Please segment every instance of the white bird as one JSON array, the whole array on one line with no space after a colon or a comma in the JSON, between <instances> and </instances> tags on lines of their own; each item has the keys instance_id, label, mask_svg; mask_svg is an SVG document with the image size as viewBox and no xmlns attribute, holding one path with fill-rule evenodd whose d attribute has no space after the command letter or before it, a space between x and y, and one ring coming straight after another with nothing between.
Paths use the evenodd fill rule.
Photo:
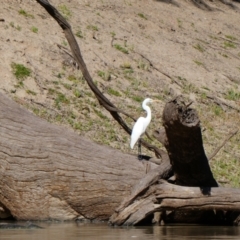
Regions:
<instances>
[{"instance_id":1,"label":"white bird","mask_svg":"<svg viewBox=\"0 0 240 240\"><path fill-rule=\"evenodd\" d=\"M142 108L147 112L147 116L145 117L139 117L134 126L132 130L131 137L130 146L132 150L133 148L137 141L138 141L139 145L138 146L139 150L138 155L139 153L138 158L141 159L141 149L140 151L141 144L140 140L141 136L145 133L146 129L148 126L151 120L151 110L149 106L147 106L147 104L158 100L153 100L149 98L147 98L143 101L142 106Z\"/></svg>"}]
</instances>

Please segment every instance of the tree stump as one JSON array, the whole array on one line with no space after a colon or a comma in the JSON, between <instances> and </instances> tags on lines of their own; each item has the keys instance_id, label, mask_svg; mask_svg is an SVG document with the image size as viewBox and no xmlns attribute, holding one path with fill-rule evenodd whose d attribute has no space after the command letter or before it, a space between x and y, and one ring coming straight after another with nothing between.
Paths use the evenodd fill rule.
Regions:
<instances>
[{"instance_id":1,"label":"tree stump","mask_svg":"<svg viewBox=\"0 0 240 240\"><path fill-rule=\"evenodd\" d=\"M176 179L176 185L190 186L217 187L218 185L216 181L213 177L203 146L201 131L200 122L197 112L194 109L187 107L183 101L182 97L178 97L171 101L166 104L163 113L163 125L165 129L166 135L165 148L167 149L168 153L173 169Z\"/></svg>"}]
</instances>

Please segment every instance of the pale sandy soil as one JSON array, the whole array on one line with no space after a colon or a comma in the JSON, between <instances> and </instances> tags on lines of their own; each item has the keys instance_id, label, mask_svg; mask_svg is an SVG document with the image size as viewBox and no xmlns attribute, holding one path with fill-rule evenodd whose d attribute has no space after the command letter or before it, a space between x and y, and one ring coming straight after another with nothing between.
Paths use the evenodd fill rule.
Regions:
<instances>
[{"instance_id":1,"label":"pale sandy soil","mask_svg":"<svg viewBox=\"0 0 240 240\"><path fill-rule=\"evenodd\" d=\"M213 7L214 11L201 10L188 1L174 1L178 4L168 4L163 1L141 0L104 0L100 1L58 0L49 1L68 18L80 46L86 64L96 84L107 97L117 106L137 117L142 113L140 103L146 96L161 99L161 104L153 105L153 119L149 129L149 134L161 125L161 113L166 102L174 96L182 93L188 102L193 101L193 107L197 109L202 123L204 144L207 155L211 154L233 130L239 127L240 92L240 79L240 12L216 0L209 3ZM36 114L55 124L61 124L101 144L106 144L124 151L135 153L129 150L129 137L99 104L82 78L80 71L76 69L72 63L72 59L67 53L71 54L66 40L59 26L36 1L12 1L2 0L0 11L0 34L1 46L0 71L1 75L0 90ZM239 186L240 135L238 134L229 141L211 163L214 173L218 180L234 186ZM11 67L12 63L22 64L31 70L31 76L22 80L17 80ZM129 52L127 54L116 49L116 44ZM131 126L133 122L129 119L125 119ZM172 76L172 81L167 75ZM59 48L58 45L67 48ZM235 3L239 8L240 4Z\"/></svg>"}]
</instances>

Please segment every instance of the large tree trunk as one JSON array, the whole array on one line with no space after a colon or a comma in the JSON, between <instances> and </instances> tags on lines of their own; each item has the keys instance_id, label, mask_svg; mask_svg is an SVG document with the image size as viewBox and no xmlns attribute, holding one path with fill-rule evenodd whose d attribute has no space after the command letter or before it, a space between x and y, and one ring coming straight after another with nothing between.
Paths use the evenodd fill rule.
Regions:
<instances>
[{"instance_id":1,"label":"large tree trunk","mask_svg":"<svg viewBox=\"0 0 240 240\"><path fill-rule=\"evenodd\" d=\"M145 175L148 170L157 166L150 162L139 162L136 156L122 153L114 149L91 142L78 135L70 130L49 123L33 115L0 93L0 202L16 219L34 219L38 220L49 219L72 219L83 216L89 219L108 219L124 197L130 193L131 187Z\"/></svg>"}]
</instances>

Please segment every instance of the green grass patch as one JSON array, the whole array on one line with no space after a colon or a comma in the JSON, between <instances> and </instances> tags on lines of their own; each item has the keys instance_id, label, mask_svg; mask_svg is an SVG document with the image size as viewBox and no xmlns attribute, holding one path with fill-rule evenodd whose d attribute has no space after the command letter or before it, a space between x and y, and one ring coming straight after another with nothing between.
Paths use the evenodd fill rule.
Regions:
<instances>
[{"instance_id":1,"label":"green grass patch","mask_svg":"<svg viewBox=\"0 0 240 240\"><path fill-rule=\"evenodd\" d=\"M89 25L88 24L87 29L94 31L98 31L98 27L94 25Z\"/></svg>"},{"instance_id":2,"label":"green grass patch","mask_svg":"<svg viewBox=\"0 0 240 240\"><path fill-rule=\"evenodd\" d=\"M68 98L62 93L59 93L58 91L57 96L55 100L55 104L58 109L62 108L61 107L62 102L64 104L69 104L70 102Z\"/></svg>"},{"instance_id":3,"label":"green grass patch","mask_svg":"<svg viewBox=\"0 0 240 240\"><path fill-rule=\"evenodd\" d=\"M229 89L225 95L225 97L226 99L235 101L240 100L240 92L238 91L232 90L234 89Z\"/></svg>"},{"instance_id":4,"label":"green grass patch","mask_svg":"<svg viewBox=\"0 0 240 240\"><path fill-rule=\"evenodd\" d=\"M124 53L124 54L128 54L129 53L127 49L118 44L114 44L114 48Z\"/></svg>"},{"instance_id":5,"label":"green grass patch","mask_svg":"<svg viewBox=\"0 0 240 240\"><path fill-rule=\"evenodd\" d=\"M194 64L195 63L199 66L203 66L205 65L201 62L197 60L194 60Z\"/></svg>"},{"instance_id":6,"label":"green grass patch","mask_svg":"<svg viewBox=\"0 0 240 240\"><path fill-rule=\"evenodd\" d=\"M106 81L110 81L111 77L111 75L107 70L107 72L99 70L97 73L99 77L100 77L104 80Z\"/></svg>"},{"instance_id":7,"label":"green grass patch","mask_svg":"<svg viewBox=\"0 0 240 240\"><path fill-rule=\"evenodd\" d=\"M142 13L138 13L138 16L146 20L147 20L147 17Z\"/></svg>"},{"instance_id":8,"label":"green grass patch","mask_svg":"<svg viewBox=\"0 0 240 240\"><path fill-rule=\"evenodd\" d=\"M103 119L107 119L107 118L102 112L97 110L98 109L94 109L94 111L97 115L98 116Z\"/></svg>"},{"instance_id":9,"label":"green grass patch","mask_svg":"<svg viewBox=\"0 0 240 240\"><path fill-rule=\"evenodd\" d=\"M72 85L65 83L62 84L66 89L71 90L72 89Z\"/></svg>"},{"instance_id":10,"label":"green grass patch","mask_svg":"<svg viewBox=\"0 0 240 240\"><path fill-rule=\"evenodd\" d=\"M35 96L36 94L37 93L28 89L29 90L26 90L27 95L28 94L33 95Z\"/></svg>"},{"instance_id":11,"label":"green grass patch","mask_svg":"<svg viewBox=\"0 0 240 240\"><path fill-rule=\"evenodd\" d=\"M38 33L38 28L33 26L31 29L32 32L34 33Z\"/></svg>"},{"instance_id":12,"label":"green grass patch","mask_svg":"<svg viewBox=\"0 0 240 240\"><path fill-rule=\"evenodd\" d=\"M58 8L60 12L67 21L72 15L71 11L70 10L67 6L63 4L64 5L59 5Z\"/></svg>"},{"instance_id":13,"label":"green grass patch","mask_svg":"<svg viewBox=\"0 0 240 240\"><path fill-rule=\"evenodd\" d=\"M23 80L31 75L31 70L23 65L24 64L12 63L11 65L12 71L15 76L18 80Z\"/></svg>"},{"instance_id":14,"label":"green grass patch","mask_svg":"<svg viewBox=\"0 0 240 240\"><path fill-rule=\"evenodd\" d=\"M22 9L21 8L18 12L19 14L27 18L31 18L34 19L34 16L31 14L30 14L24 10Z\"/></svg>"},{"instance_id":15,"label":"green grass patch","mask_svg":"<svg viewBox=\"0 0 240 240\"><path fill-rule=\"evenodd\" d=\"M219 106L214 105L212 108L213 112L214 112L215 116L220 116L224 113L223 109Z\"/></svg>"},{"instance_id":16,"label":"green grass patch","mask_svg":"<svg viewBox=\"0 0 240 240\"><path fill-rule=\"evenodd\" d=\"M16 83L14 86L16 88L23 88L24 86L24 85L23 81L19 81L17 85Z\"/></svg>"},{"instance_id":17,"label":"green grass patch","mask_svg":"<svg viewBox=\"0 0 240 240\"><path fill-rule=\"evenodd\" d=\"M15 29L19 31L22 29L19 25L15 26L14 22L10 22L10 26Z\"/></svg>"},{"instance_id":18,"label":"green grass patch","mask_svg":"<svg viewBox=\"0 0 240 240\"><path fill-rule=\"evenodd\" d=\"M204 52L206 50L199 44L197 44L193 46L194 48L201 52Z\"/></svg>"},{"instance_id":19,"label":"green grass patch","mask_svg":"<svg viewBox=\"0 0 240 240\"><path fill-rule=\"evenodd\" d=\"M81 30L79 30L74 34L79 38L83 38L84 37L83 34Z\"/></svg>"},{"instance_id":20,"label":"green grass patch","mask_svg":"<svg viewBox=\"0 0 240 240\"><path fill-rule=\"evenodd\" d=\"M141 60L139 61L138 62L138 68L142 70L148 71L150 67L150 64L145 62Z\"/></svg>"},{"instance_id":21,"label":"green grass patch","mask_svg":"<svg viewBox=\"0 0 240 240\"><path fill-rule=\"evenodd\" d=\"M73 92L74 96L78 98L80 98L82 95L80 91L78 89L74 89Z\"/></svg>"},{"instance_id":22,"label":"green grass patch","mask_svg":"<svg viewBox=\"0 0 240 240\"><path fill-rule=\"evenodd\" d=\"M132 96L132 99L137 102L141 102L145 99L143 97L139 96Z\"/></svg>"},{"instance_id":23,"label":"green grass patch","mask_svg":"<svg viewBox=\"0 0 240 240\"><path fill-rule=\"evenodd\" d=\"M237 39L237 38L231 35L225 35L226 38L232 41L238 40Z\"/></svg>"},{"instance_id":24,"label":"green grass patch","mask_svg":"<svg viewBox=\"0 0 240 240\"><path fill-rule=\"evenodd\" d=\"M224 48L236 48L236 45L234 43L227 41L225 41L224 44Z\"/></svg>"},{"instance_id":25,"label":"green grass patch","mask_svg":"<svg viewBox=\"0 0 240 240\"><path fill-rule=\"evenodd\" d=\"M121 93L116 90L115 90L111 88L109 88L107 92L109 93L107 94L113 95L119 97L121 96Z\"/></svg>"}]
</instances>

